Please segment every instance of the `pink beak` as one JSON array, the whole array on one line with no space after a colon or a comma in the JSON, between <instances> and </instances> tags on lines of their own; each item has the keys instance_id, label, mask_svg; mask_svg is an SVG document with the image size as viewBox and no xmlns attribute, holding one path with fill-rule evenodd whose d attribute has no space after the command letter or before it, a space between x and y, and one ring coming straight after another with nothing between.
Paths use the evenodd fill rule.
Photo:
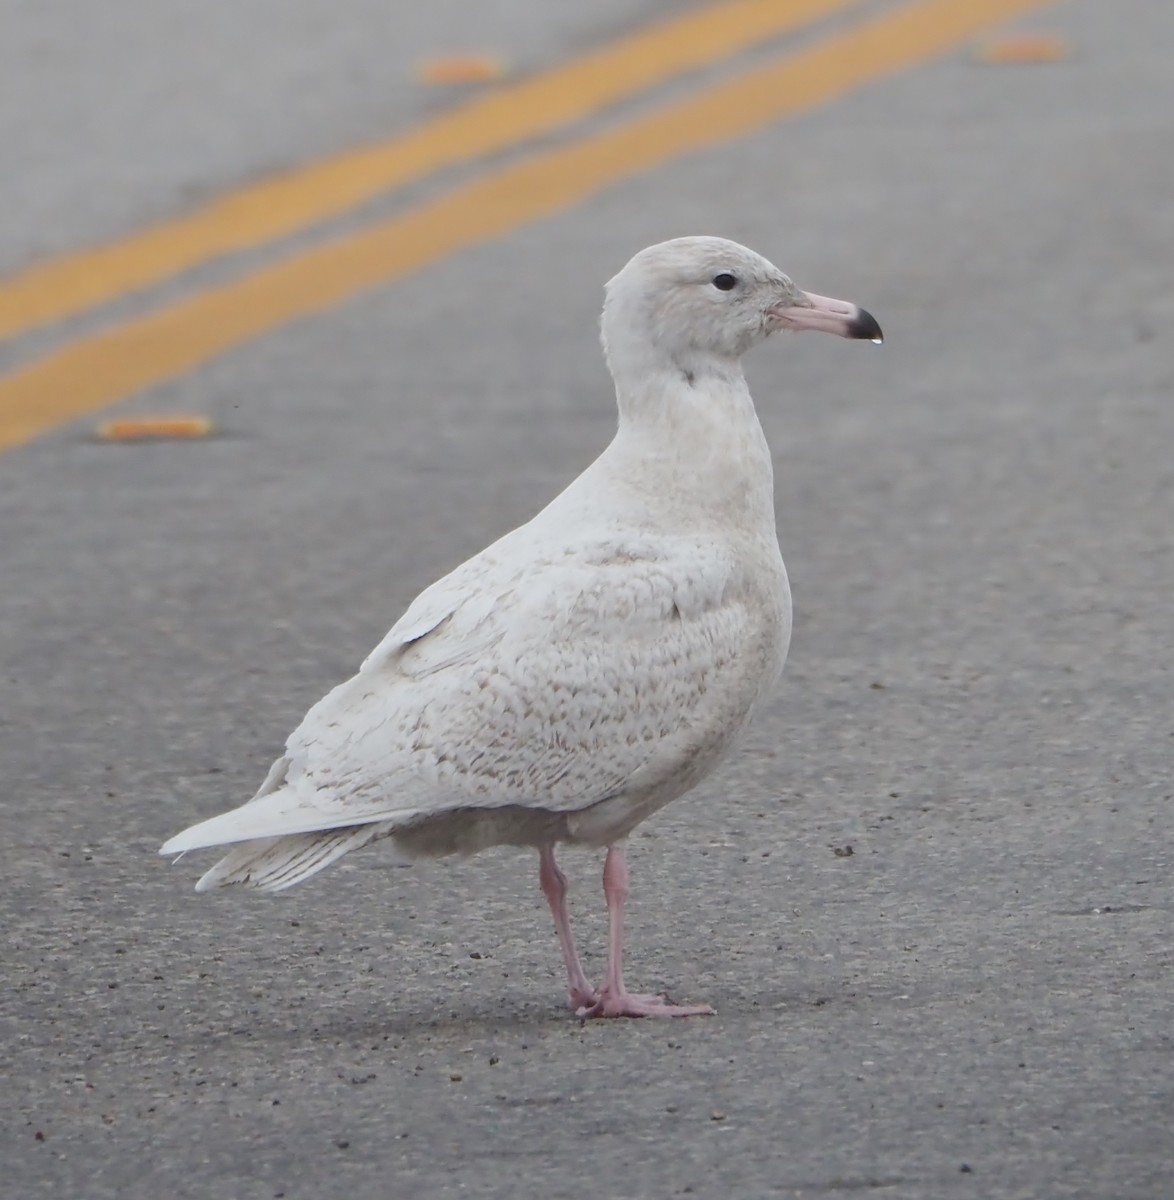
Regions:
<instances>
[{"instance_id":1,"label":"pink beak","mask_svg":"<svg viewBox=\"0 0 1174 1200\"><path fill-rule=\"evenodd\" d=\"M883 340L883 334L877 321L868 311L854 304L810 293L801 292L799 304L778 306L768 311L775 327L797 330L815 330L855 339L867 339L879 344Z\"/></svg>"}]
</instances>

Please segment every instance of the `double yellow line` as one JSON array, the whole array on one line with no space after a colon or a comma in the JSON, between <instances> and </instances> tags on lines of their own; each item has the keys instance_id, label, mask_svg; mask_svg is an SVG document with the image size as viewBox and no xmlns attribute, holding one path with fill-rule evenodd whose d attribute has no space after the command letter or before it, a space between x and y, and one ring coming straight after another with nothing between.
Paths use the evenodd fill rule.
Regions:
<instances>
[{"instance_id":1,"label":"double yellow line","mask_svg":"<svg viewBox=\"0 0 1174 1200\"><path fill-rule=\"evenodd\" d=\"M191 369L236 345L539 217L556 212L625 176L746 133L941 53L984 28L1043 5L1052 0L916 0L657 109L482 174L432 202L319 245L71 343L0 379L0 450ZM556 69L454 110L382 145L353 152L235 192L196 212L112 244L44 263L0 284L0 337L11 337L149 288L203 263L269 243L351 212L365 202L447 167L474 161L568 126L632 96L849 8L860 0L730 0L656 26Z\"/></svg>"}]
</instances>

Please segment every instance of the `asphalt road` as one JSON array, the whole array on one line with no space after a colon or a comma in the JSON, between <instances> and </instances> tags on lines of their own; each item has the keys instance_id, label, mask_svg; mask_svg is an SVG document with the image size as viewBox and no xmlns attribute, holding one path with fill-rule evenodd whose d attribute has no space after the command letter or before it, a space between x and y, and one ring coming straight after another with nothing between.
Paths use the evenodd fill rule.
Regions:
<instances>
[{"instance_id":1,"label":"asphalt road","mask_svg":"<svg viewBox=\"0 0 1174 1200\"><path fill-rule=\"evenodd\" d=\"M961 50L753 135L614 185L590 201L257 341L121 407L207 412L225 433L197 444L97 445L83 420L6 454L0 462L0 869L4 887L0 1037L0 1195L18 1197L705 1197L893 1196L913 1200L1166 1200L1174 1187L1171 601L1174 590L1174 374L1167 332L1174 317L1174 118L1168 77L1174 14L1166 0L1068 0L1021 24L1067 38L1071 56L1049 65L978 66ZM687 231L721 233L752 244L812 290L863 302L884 324L887 346L778 338L751 359L750 379L776 459L779 526L797 604L792 657L778 698L722 773L648 823L633 840L629 982L716 1006L708 1020L578 1023L561 1008L562 972L531 856L506 851L399 871L372 847L279 899L191 892L202 858L171 866L154 855L166 835L247 797L306 706L350 671L422 586L545 503L609 438L614 412L594 330L602 281L639 246ZM6 263L124 228L179 200L125 129L87 168L73 125L43 115L24 200L0 219ZM248 58L228 97L195 93L177 103L209 136L189 166L201 188L274 165L247 114L336 42L313 34L318 16ZM371 67L354 110L324 94L307 155L366 134L401 82ZM588 30L506 3L495 18L549 60L624 25L618 2ZM566 854L584 957L598 970L604 933L595 857ZM143 54L192 70L193 44L161 22ZM113 114L133 101L140 70L108 71L99 90ZM45 25L67 88L82 30ZM137 190L72 185L99 162L141 179ZM221 4L250 22L263 33L274 12Z\"/></svg>"}]
</instances>

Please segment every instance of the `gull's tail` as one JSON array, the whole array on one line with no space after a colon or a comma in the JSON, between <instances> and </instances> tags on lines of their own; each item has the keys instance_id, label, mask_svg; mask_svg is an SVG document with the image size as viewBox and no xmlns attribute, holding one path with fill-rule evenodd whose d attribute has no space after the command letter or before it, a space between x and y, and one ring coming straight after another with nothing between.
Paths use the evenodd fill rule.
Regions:
<instances>
[{"instance_id":1,"label":"gull's tail","mask_svg":"<svg viewBox=\"0 0 1174 1200\"><path fill-rule=\"evenodd\" d=\"M345 854L387 833L386 823L344 827L317 833L304 833L244 842L234 848L198 880L195 891L204 892L219 887L237 884L275 893L300 882L321 870Z\"/></svg>"},{"instance_id":2,"label":"gull's tail","mask_svg":"<svg viewBox=\"0 0 1174 1200\"><path fill-rule=\"evenodd\" d=\"M247 804L199 823L168 840L160 849L161 855L181 854L200 848L229 845L231 850L197 882L196 891L205 891L235 883L268 891L280 891L313 875L348 852L390 833L397 823L383 814L363 820L361 816L336 817L334 825L322 810L298 796L293 789L279 785L265 792L282 777L280 759L259 794Z\"/></svg>"}]
</instances>

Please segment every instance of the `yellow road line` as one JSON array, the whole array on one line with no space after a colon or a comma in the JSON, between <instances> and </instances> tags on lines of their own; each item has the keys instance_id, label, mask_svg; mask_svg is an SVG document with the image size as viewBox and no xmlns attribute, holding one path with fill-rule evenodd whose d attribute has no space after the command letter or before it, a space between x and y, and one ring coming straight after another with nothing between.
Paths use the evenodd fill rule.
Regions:
<instances>
[{"instance_id":1,"label":"yellow road line","mask_svg":"<svg viewBox=\"0 0 1174 1200\"><path fill-rule=\"evenodd\" d=\"M389 141L352 151L234 191L193 212L112 243L36 264L0 284L0 339L55 321L162 281L205 262L269 242L347 212L377 196L455 164L466 163L554 131L656 85L812 23L861 0L727 0L643 30L526 81L500 89L431 120Z\"/></svg>"},{"instance_id":2,"label":"yellow road line","mask_svg":"<svg viewBox=\"0 0 1174 1200\"><path fill-rule=\"evenodd\" d=\"M943 52L979 30L1053 0L917 0L889 13L615 129L595 134L467 183L435 202L351 236L311 249L232 283L196 295L154 313L77 342L0 380L0 448L20 443L56 425L182 373L227 350L298 317L315 313L466 247L555 212L630 174L752 131Z\"/></svg>"}]
</instances>

